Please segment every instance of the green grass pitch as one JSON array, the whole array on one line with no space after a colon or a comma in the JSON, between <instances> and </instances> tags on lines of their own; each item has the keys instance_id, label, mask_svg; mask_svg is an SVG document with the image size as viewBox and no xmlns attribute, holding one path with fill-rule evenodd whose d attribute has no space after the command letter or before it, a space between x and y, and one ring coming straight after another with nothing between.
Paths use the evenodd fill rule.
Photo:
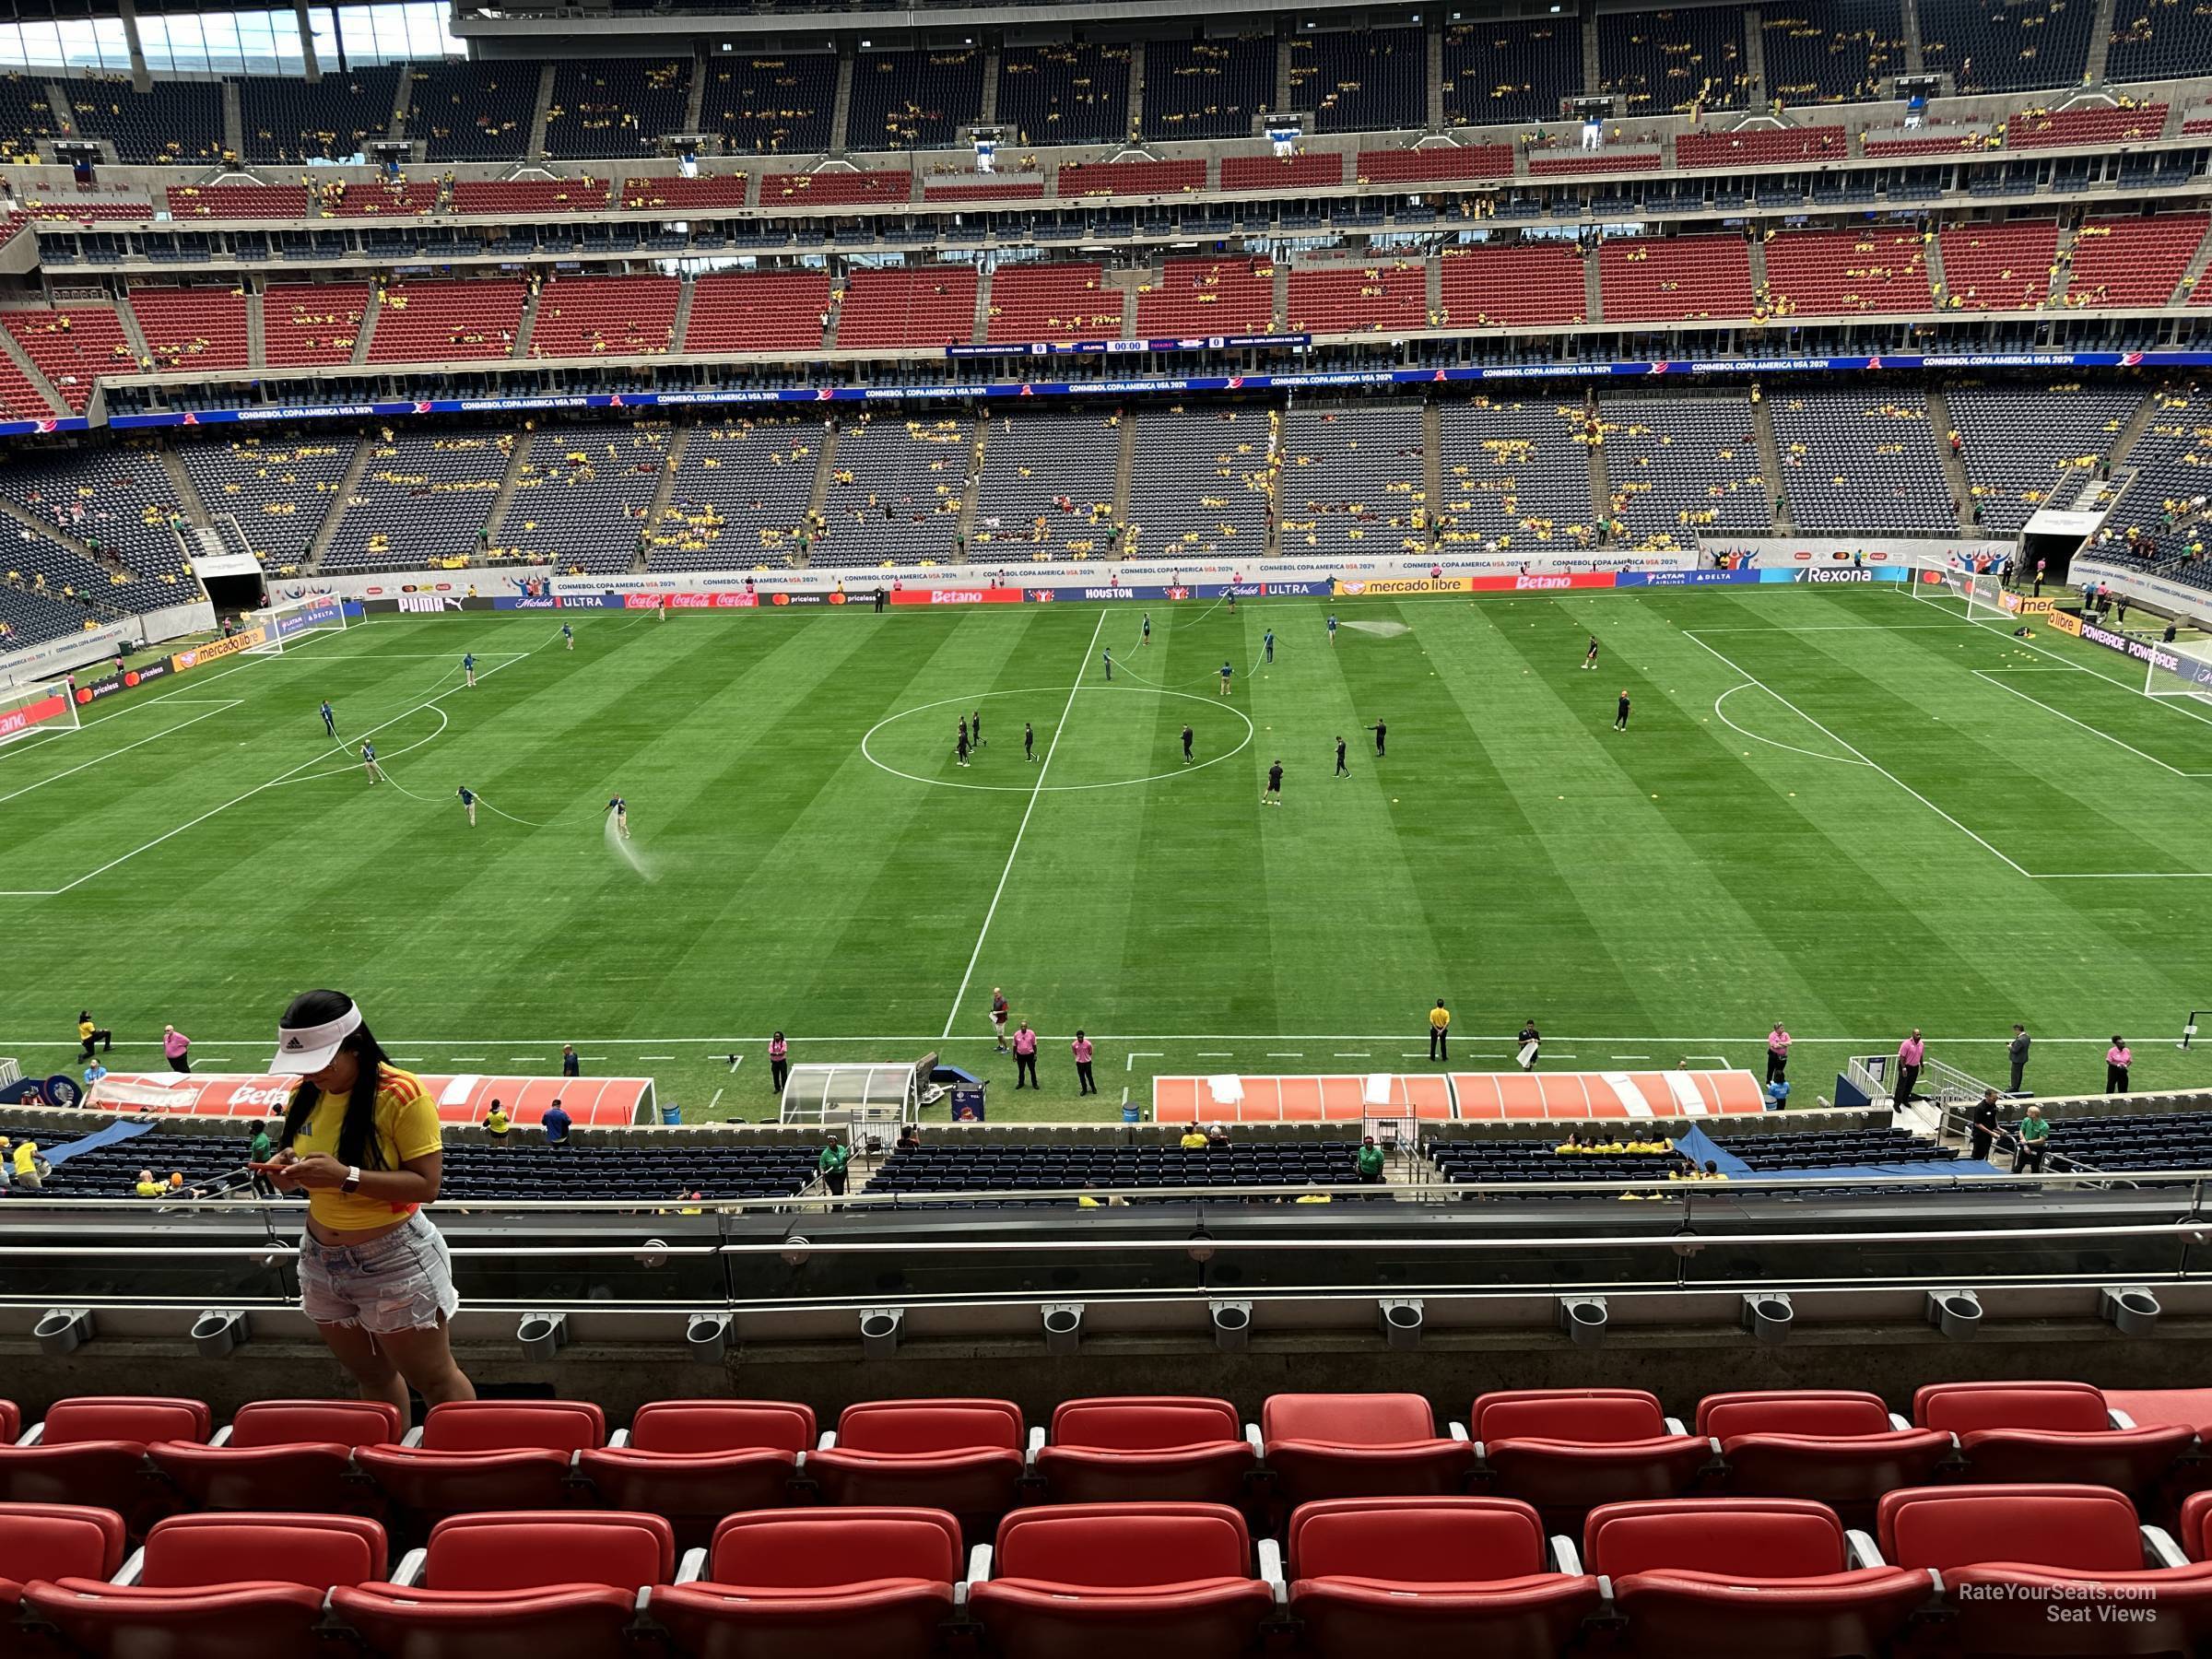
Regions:
<instances>
[{"instance_id":1,"label":"green grass pitch","mask_svg":"<svg viewBox=\"0 0 2212 1659\"><path fill-rule=\"evenodd\" d=\"M116 1062L156 1069L164 1021L193 1035L202 1069L258 1069L287 998L323 983L355 993L391 1049L427 1069L547 1070L567 1040L594 1074L647 1072L692 1116L769 1116L765 1036L782 1028L801 1058L910 1058L933 1048L991 1077L995 1118L1111 1115L1157 1071L1369 1071L1424 1066L1426 1010L1440 994L1454 1011L1454 1063L1500 1066L1524 1017L1546 1030L1547 1066L1758 1061L1772 1018L1799 1033L1798 1102L1830 1091L1835 1062L1924 1026L1934 1055L1992 1077L2015 1018L2039 1039L2030 1084L2050 1094L2095 1089L2113 1031L2135 1041L2138 1088L2203 1081L2211 1066L2173 1046L2187 1010L2212 1004L2212 944L2198 918L2212 891L2212 708L2143 697L2130 664L2046 629L2029 643L1894 590L1790 588L1338 603L1347 626L1332 646L1314 601L1153 606L1149 646L1135 605L650 616L578 611L571 653L548 613L380 619L94 709L84 730L0 747L2 1052L59 1068L80 1006L119 1032ZM1043 1092L1017 1094L985 1023L994 985L1043 1033ZM1100 1096L1078 1100L1065 1042L1078 1026L1098 1040ZM618 791L629 802L635 865L606 838L603 804ZM953 758L957 716L981 709L987 744L965 771ZM394 782L371 787L354 753L370 728ZM1261 803L1267 766L1286 768L1282 807ZM453 791L465 782L487 803L472 831ZM328 696L344 741L325 743L315 709ZM462 652L478 654L480 684L459 686ZM1629 731L1612 729L1621 688L1635 704Z\"/></svg>"}]
</instances>

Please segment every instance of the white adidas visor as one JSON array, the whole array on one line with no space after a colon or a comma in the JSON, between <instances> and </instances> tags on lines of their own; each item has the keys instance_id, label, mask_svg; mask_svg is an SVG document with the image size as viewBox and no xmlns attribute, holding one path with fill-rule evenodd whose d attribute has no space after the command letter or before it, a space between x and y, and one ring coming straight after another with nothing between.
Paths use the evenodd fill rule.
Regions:
<instances>
[{"instance_id":1,"label":"white adidas visor","mask_svg":"<svg viewBox=\"0 0 2212 1659\"><path fill-rule=\"evenodd\" d=\"M357 1006L349 1006L341 1017L320 1025L300 1028L280 1027L277 1050L267 1069L276 1075L308 1076L326 1068L346 1039L364 1023Z\"/></svg>"}]
</instances>

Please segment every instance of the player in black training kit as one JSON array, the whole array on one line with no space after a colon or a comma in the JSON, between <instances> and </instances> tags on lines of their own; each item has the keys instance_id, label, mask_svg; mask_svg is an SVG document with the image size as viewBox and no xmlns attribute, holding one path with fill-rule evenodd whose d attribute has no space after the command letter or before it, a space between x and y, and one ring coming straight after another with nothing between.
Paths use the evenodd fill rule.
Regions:
<instances>
[{"instance_id":1,"label":"player in black training kit","mask_svg":"<svg viewBox=\"0 0 2212 1659\"><path fill-rule=\"evenodd\" d=\"M973 745L979 749L985 741L982 732L980 708L971 716L971 723Z\"/></svg>"},{"instance_id":2,"label":"player in black training kit","mask_svg":"<svg viewBox=\"0 0 2212 1659\"><path fill-rule=\"evenodd\" d=\"M1599 640L1594 635L1590 637L1584 663L1581 665L1586 669L1594 669L1597 665L1599 653Z\"/></svg>"},{"instance_id":3,"label":"player in black training kit","mask_svg":"<svg viewBox=\"0 0 2212 1659\"><path fill-rule=\"evenodd\" d=\"M1346 759L1347 745L1345 740L1340 735L1335 740L1335 776L1349 776Z\"/></svg>"},{"instance_id":4,"label":"player in black training kit","mask_svg":"<svg viewBox=\"0 0 2212 1659\"><path fill-rule=\"evenodd\" d=\"M1190 763L1193 759L1194 734L1190 725L1186 724L1182 729L1181 735L1182 748L1182 758L1185 764Z\"/></svg>"},{"instance_id":5,"label":"player in black training kit","mask_svg":"<svg viewBox=\"0 0 2212 1659\"><path fill-rule=\"evenodd\" d=\"M1279 806L1281 803L1280 794L1283 768L1279 759L1273 762L1269 768L1266 790L1263 797L1264 804Z\"/></svg>"},{"instance_id":6,"label":"player in black training kit","mask_svg":"<svg viewBox=\"0 0 2212 1659\"><path fill-rule=\"evenodd\" d=\"M1030 762L1034 763L1034 738L1033 726L1030 723L1025 722L1024 740L1025 759Z\"/></svg>"},{"instance_id":7,"label":"player in black training kit","mask_svg":"<svg viewBox=\"0 0 2212 1659\"><path fill-rule=\"evenodd\" d=\"M1631 704L1629 691L1624 688L1619 694L1617 708L1617 716L1614 725L1616 730L1626 730L1629 724Z\"/></svg>"},{"instance_id":8,"label":"player in black training kit","mask_svg":"<svg viewBox=\"0 0 2212 1659\"><path fill-rule=\"evenodd\" d=\"M1384 757L1386 752L1385 744L1387 728L1385 723L1378 722L1372 728L1375 740L1375 754L1378 759Z\"/></svg>"}]
</instances>

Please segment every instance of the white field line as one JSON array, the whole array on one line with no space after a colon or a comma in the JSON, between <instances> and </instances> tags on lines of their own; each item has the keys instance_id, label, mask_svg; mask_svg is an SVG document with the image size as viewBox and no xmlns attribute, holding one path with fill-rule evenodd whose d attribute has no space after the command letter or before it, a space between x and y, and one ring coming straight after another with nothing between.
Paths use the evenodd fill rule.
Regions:
<instances>
[{"instance_id":1,"label":"white field line","mask_svg":"<svg viewBox=\"0 0 2212 1659\"><path fill-rule=\"evenodd\" d=\"M769 1033L756 1035L660 1036L641 1039L593 1038L569 1034L559 1039L511 1039L480 1035L462 1040L406 1040L414 1045L407 1054L393 1053L392 1059L423 1059L422 1050L450 1051L466 1046L527 1041L555 1048L563 1041L575 1044L581 1053L623 1047L766 1044ZM1241 1034L1205 1033L1090 1034L1094 1042L1161 1042L1300 1041L1309 1043L1347 1041L1380 1042L1402 1040L1403 1032L1377 1034L1274 1032ZM1758 1044L1763 1054L1766 1032L1743 1035L1657 1035L1647 1033L1547 1037L1547 1042L1596 1044L1633 1041L1677 1049L1686 1044ZM940 1036L909 1034L787 1035L788 1042L903 1045L940 1042ZM1795 1035L1796 1042L1836 1045L1896 1045L1898 1031L1874 1035ZM2010 1035L1931 1035L1924 1039L1929 1045L2007 1045ZM0 1047L77 1049L76 1038L62 1039L0 1039ZM2036 1044L2110 1045L2110 1035L2057 1036L2037 1032ZM201 1039L206 1043L239 1045L252 1050L266 1043L265 1033L250 1038ZM1515 1033L1466 1033L1464 1041L1512 1043ZM1041 1041L1072 1041L1072 1032L1039 1032ZM135 1044L126 1040L124 1048L158 1046L153 1039ZM959 1041L991 1041L988 1032ZM1690 1059L1720 1059L1718 1055L1692 1053ZM1229 1057L1228 1052L1207 1051L1206 1057Z\"/></svg>"},{"instance_id":2,"label":"white field line","mask_svg":"<svg viewBox=\"0 0 2212 1659\"><path fill-rule=\"evenodd\" d=\"M2023 877L2032 878L2032 873L1885 768L1871 760L1861 751L1757 678L1718 649L1705 642L1695 629L1684 629L1682 635L1716 658L1752 685L1759 688L1904 793Z\"/></svg>"},{"instance_id":3,"label":"white field line","mask_svg":"<svg viewBox=\"0 0 2212 1659\"><path fill-rule=\"evenodd\" d=\"M2208 772L2186 771L2176 767L2114 736L2099 726L2066 713L2007 684L1996 676L2006 671L1973 670L1975 677L2026 700L2065 721L2168 771L2175 776L2184 778L2201 778L2212 775ZM2056 670L2033 669L2032 673L2053 673Z\"/></svg>"},{"instance_id":4,"label":"white field line","mask_svg":"<svg viewBox=\"0 0 2212 1659\"><path fill-rule=\"evenodd\" d=\"M179 724L134 742L0 796L1 805L63 779L101 764L129 751L161 739L197 723L241 705L243 700L226 700Z\"/></svg>"},{"instance_id":5,"label":"white field line","mask_svg":"<svg viewBox=\"0 0 2212 1659\"><path fill-rule=\"evenodd\" d=\"M1744 689L1767 689L1751 682L1746 682L1720 694L1713 701L1713 712L1728 727L1747 738L1794 753L1832 763L1850 765L1867 765L1863 758L1856 759L1842 756L1825 755L1771 738L1739 725L1727 716L1723 706L1728 698Z\"/></svg>"},{"instance_id":6,"label":"white field line","mask_svg":"<svg viewBox=\"0 0 2212 1659\"><path fill-rule=\"evenodd\" d=\"M1067 726L1077 697L1081 688L1107 613L1102 607L1068 691L1062 717L1053 733L1020 821L955 997L938 1041L950 1038L1013 867L1060 741Z\"/></svg>"},{"instance_id":7,"label":"white field line","mask_svg":"<svg viewBox=\"0 0 2212 1659\"><path fill-rule=\"evenodd\" d=\"M330 759L331 751L325 750L288 771L111 860L57 888L39 890L0 890L0 899L40 899L59 897L263 793L297 779L300 774ZM435 704L465 687L456 686L431 697L347 739L349 744L359 738L365 738ZM509 661L484 670L478 675L479 681L512 664ZM523 653L512 660L518 661L531 653Z\"/></svg>"}]
</instances>

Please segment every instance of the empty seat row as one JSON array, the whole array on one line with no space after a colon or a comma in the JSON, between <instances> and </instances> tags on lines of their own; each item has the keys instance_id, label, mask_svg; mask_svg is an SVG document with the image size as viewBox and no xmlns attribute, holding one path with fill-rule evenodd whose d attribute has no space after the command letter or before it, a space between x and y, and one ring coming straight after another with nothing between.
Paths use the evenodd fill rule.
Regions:
<instances>
[{"instance_id":1,"label":"empty seat row","mask_svg":"<svg viewBox=\"0 0 2212 1659\"><path fill-rule=\"evenodd\" d=\"M2138 1521L2124 1494L2093 1486L2045 1485L1897 1490L1884 1498L1870 1538L1806 1500L1720 1499L1607 1504L1590 1514L1576 1537L1547 1534L1537 1512L1509 1498L1444 1497L1320 1501L1293 1512L1280 1549L1228 1506L1182 1501L1039 1507L1009 1514L964 1561L953 1516L924 1507L735 1512L681 1558L670 1523L652 1512L493 1512L448 1517L394 1569L382 1527L363 1517L270 1512L171 1517L125 1561L121 1517L93 1506L0 1504L0 1641L31 1652L53 1638L88 1659L310 1654L334 1640L353 1652L425 1659L674 1653L711 1659L925 1654L951 1638L1008 1659L1117 1659L1138 1646L1164 1659L1231 1659L1261 1644L1348 1659L1414 1641L1486 1655L1554 1655L1591 1628L1649 1655L1875 1653L1922 1622L1947 1653L2197 1652L2212 1625L2211 1493L2183 1508L2181 1543ZM2051 1611L2100 1604L2130 1610L2122 1636L2085 1645Z\"/></svg>"},{"instance_id":2,"label":"empty seat row","mask_svg":"<svg viewBox=\"0 0 2212 1659\"><path fill-rule=\"evenodd\" d=\"M1874 1394L1849 1391L1751 1392L1708 1396L1688 1432L1645 1390L1508 1390L1477 1398L1468 1424L1441 1431L1419 1394L1276 1394L1251 1426L1225 1400L1176 1396L1086 1399L1061 1404L1047 1431L1027 1430L1018 1406L992 1399L891 1400L854 1404L819 1438L810 1407L781 1401L654 1401L610 1438L601 1407L584 1401L483 1401L440 1405L409 1434L396 1408L382 1402L275 1401L250 1404L218 1434L204 1403L174 1398L86 1397L57 1402L16 1444L0 1444L0 1502L90 1502L121 1513L135 1536L171 1512L285 1510L374 1514L417 1536L443 1516L489 1509L634 1508L665 1516L688 1543L734 1511L795 1504L918 1505L948 1511L978 1539L1007 1512L1029 1502L1208 1501L1273 1516L1316 1499L1454 1495L1474 1487L1531 1503L1552 1524L1571 1526L1601 1503L1710 1494L1812 1499L1863 1524L1886 1492L1962 1475L1989 1484L2065 1479L2117 1488L2155 1502L2198 1445L2185 1410L2138 1427L2087 1383L1940 1383L1919 1391L1911 1425L1892 1417ZM0 1402L0 1431L14 1440L16 1409Z\"/></svg>"}]
</instances>

